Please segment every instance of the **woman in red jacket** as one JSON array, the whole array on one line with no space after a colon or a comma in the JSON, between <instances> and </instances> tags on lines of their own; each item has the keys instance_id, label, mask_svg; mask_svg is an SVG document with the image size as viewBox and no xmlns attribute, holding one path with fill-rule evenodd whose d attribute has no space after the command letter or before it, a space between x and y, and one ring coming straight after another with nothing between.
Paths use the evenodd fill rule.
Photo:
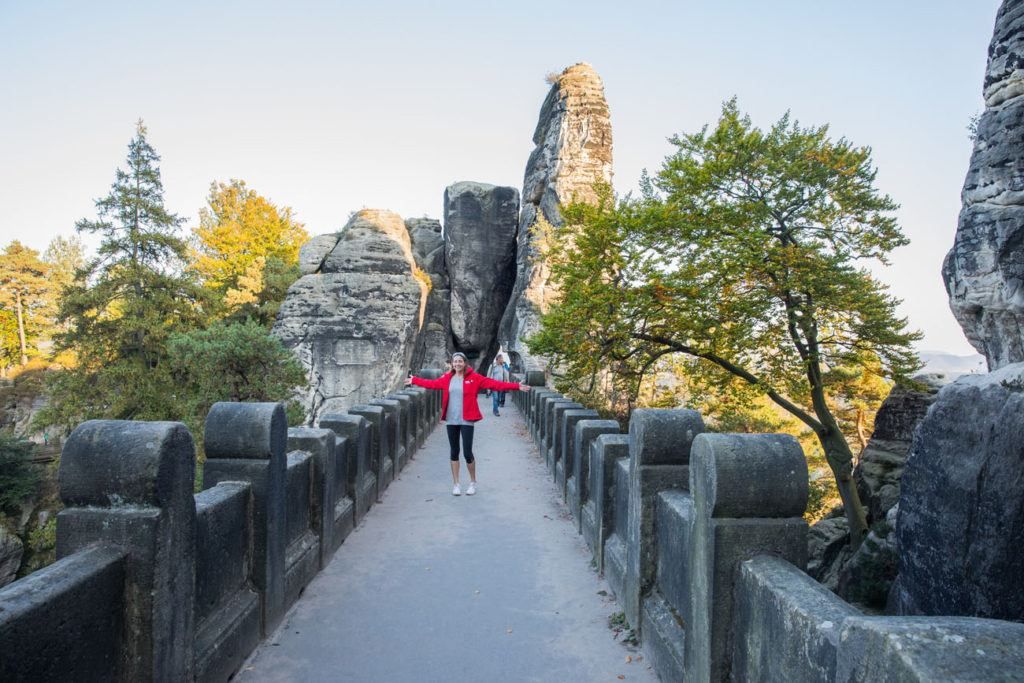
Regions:
<instances>
[{"instance_id":1,"label":"woman in red jacket","mask_svg":"<svg viewBox=\"0 0 1024 683\"><path fill-rule=\"evenodd\" d=\"M474 495L476 491L475 460L472 451L474 423L482 419L477 400L478 392L483 389L503 391L529 391L529 385L498 381L477 373L469 366L465 355L458 352L452 356L452 371L435 380L412 377L408 378L406 384L442 391L442 419L447 422L447 432L450 445L451 470L454 484L452 494L456 496L462 495L459 480L459 439L461 434L464 456L470 476L470 482L465 494Z\"/></svg>"}]
</instances>

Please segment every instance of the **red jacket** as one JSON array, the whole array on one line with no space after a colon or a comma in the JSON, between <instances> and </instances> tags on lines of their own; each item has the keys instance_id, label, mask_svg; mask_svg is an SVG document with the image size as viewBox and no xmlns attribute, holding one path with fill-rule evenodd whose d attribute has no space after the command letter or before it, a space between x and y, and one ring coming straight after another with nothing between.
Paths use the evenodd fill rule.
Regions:
<instances>
[{"instance_id":1,"label":"red jacket","mask_svg":"<svg viewBox=\"0 0 1024 683\"><path fill-rule=\"evenodd\" d=\"M516 383L503 382L489 378L467 367L463 379L463 417L468 421L478 421L483 419L479 409L477 396L480 389L488 389L502 391L516 391L520 389L520 385ZM414 385L430 389L443 391L441 419L446 419L449 396L449 386L454 372L449 372L438 379L425 379L413 376L411 380Z\"/></svg>"}]
</instances>

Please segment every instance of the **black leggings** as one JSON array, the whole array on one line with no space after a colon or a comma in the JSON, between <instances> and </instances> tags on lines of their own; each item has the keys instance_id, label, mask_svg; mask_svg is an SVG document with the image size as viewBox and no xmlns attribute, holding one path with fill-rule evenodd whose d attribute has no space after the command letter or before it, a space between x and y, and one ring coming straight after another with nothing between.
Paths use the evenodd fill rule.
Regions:
<instances>
[{"instance_id":1,"label":"black leggings","mask_svg":"<svg viewBox=\"0 0 1024 683\"><path fill-rule=\"evenodd\" d=\"M474 463L474 458L472 450L474 429L474 425L447 425L447 433L450 445L450 460L456 463L459 459L459 435L461 431L464 454L464 458L467 464Z\"/></svg>"}]
</instances>

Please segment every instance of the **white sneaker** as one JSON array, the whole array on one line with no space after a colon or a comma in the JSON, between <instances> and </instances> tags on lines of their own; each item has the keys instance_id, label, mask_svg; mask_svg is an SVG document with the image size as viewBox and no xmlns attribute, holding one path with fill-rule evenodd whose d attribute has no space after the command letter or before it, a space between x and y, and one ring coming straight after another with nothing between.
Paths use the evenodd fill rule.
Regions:
<instances>
[{"instance_id":1,"label":"white sneaker","mask_svg":"<svg viewBox=\"0 0 1024 683\"><path fill-rule=\"evenodd\" d=\"M470 483L466 491L466 495L474 495L476 492L476 485L475 487L476 482L470 482Z\"/></svg>"},{"instance_id":2,"label":"white sneaker","mask_svg":"<svg viewBox=\"0 0 1024 683\"><path fill-rule=\"evenodd\" d=\"M460 486L457 482L453 487L452 494L454 496L460 496L461 494L461 490Z\"/></svg>"}]
</instances>

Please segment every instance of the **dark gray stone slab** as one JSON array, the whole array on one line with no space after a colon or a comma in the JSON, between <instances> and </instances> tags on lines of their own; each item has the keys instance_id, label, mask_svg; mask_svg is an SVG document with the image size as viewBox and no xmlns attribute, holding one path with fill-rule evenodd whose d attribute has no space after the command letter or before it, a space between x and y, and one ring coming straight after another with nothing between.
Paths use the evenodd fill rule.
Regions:
<instances>
[{"instance_id":1,"label":"dark gray stone slab","mask_svg":"<svg viewBox=\"0 0 1024 683\"><path fill-rule=\"evenodd\" d=\"M588 540L595 557L599 574L604 572L604 544L615 528L618 490L616 473L620 467L624 469L624 477L628 482L628 434L605 434L595 438L591 448L590 463L591 483L589 487L593 504L594 527ZM628 498L622 495L623 500L622 509L628 511Z\"/></svg>"},{"instance_id":2,"label":"dark gray stone slab","mask_svg":"<svg viewBox=\"0 0 1024 683\"><path fill-rule=\"evenodd\" d=\"M955 681L961 682L1024 681L1024 624L985 619L946 617L885 617L879 618L853 617L845 620L840 636L841 646L836 667L836 681L878 681L882 682Z\"/></svg>"},{"instance_id":3,"label":"dark gray stone slab","mask_svg":"<svg viewBox=\"0 0 1024 683\"><path fill-rule=\"evenodd\" d=\"M590 473L591 445L594 439L603 434L619 434L619 424L613 420L585 419L576 423L573 435L573 472L570 478L573 494L569 494L570 487L567 481L567 501L571 511L577 523L577 531L582 533L582 520L581 509L583 504L590 499Z\"/></svg>"},{"instance_id":4,"label":"dark gray stone slab","mask_svg":"<svg viewBox=\"0 0 1024 683\"><path fill-rule=\"evenodd\" d=\"M343 474L339 477L336 471L339 461L335 453L337 435L332 430L303 427L293 427L288 430L288 451L303 451L311 455L309 514L310 527L317 535L320 554L318 567L323 568L328 563L337 543L334 538L334 507L339 498L345 496L345 479L344 474L345 462L343 453L340 462ZM340 478L341 488L338 488Z\"/></svg>"},{"instance_id":5,"label":"dark gray stone slab","mask_svg":"<svg viewBox=\"0 0 1024 683\"><path fill-rule=\"evenodd\" d=\"M628 620L639 627L641 598L653 588L656 566L656 540L654 534L654 504L658 493L671 488L688 489L690 450L694 438L704 430L703 420L695 410L638 409L632 412L629 428L630 449L629 472L628 515L624 537L627 549L627 566L625 588L621 601Z\"/></svg>"},{"instance_id":6,"label":"dark gray stone slab","mask_svg":"<svg viewBox=\"0 0 1024 683\"><path fill-rule=\"evenodd\" d=\"M253 582L261 597L261 627L264 635L275 629L284 611L286 525L286 461L287 425L283 403L216 403L209 412L205 432L207 459L204 466L203 488L211 488L221 482L234 481L248 482L251 486L253 501L252 515L253 535ZM234 431L233 437L223 435L224 430Z\"/></svg>"},{"instance_id":7,"label":"dark gray stone slab","mask_svg":"<svg viewBox=\"0 0 1024 683\"><path fill-rule=\"evenodd\" d=\"M333 430L337 436L345 438L344 449L335 448L345 452L346 470L346 493L354 502L354 522L358 524L375 500L376 490L376 477L371 460L371 432L370 423L362 416L349 414L331 413L321 416L319 423L320 427Z\"/></svg>"},{"instance_id":8,"label":"dark gray stone slab","mask_svg":"<svg viewBox=\"0 0 1024 683\"><path fill-rule=\"evenodd\" d=\"M550 437L548 441L548 451L546 455L549 470L554 475L558 464L563 465L561 444L565 435L564 430L565 415L568 411L584 409L582 405L576 402L568 401L556 402L552 407L552 416L550 424Z\"/></svg>"},{"instance_id":9,"label":"dark gray stone slab","mask_svg":"<svg viewBox=\"0 0 1024 683\"><path fill-rule=\"evenodd\" d=\"M302 451L295 451L288 454L286 510L287 547L285 557L285 607L292 605L319 569L320 546L317 526L311 516L312 455Z\"/></svg>"},{"instance_id":10,"label":"dark gray stone slab","mask_svg":"<svg viewBox=\"0 0 1024 683\"><path fill-rule=\"evenodd\" d=\"M591 420L599 417L596 411L588 409L568 410L563 415L560 430L560 443L561 453L558 460L563 464L560 477L557 482L562 490L563 498L567 500L567 483L573 476L576 468L575 461L576 448L575 435L576 424L583 420Z\"/></svg>"},{"instance_id":11,"label":"dark gray stone slab","mask_svg":"<svg viewBox=\"0 0 1024 683\"><path fill-rule=\"evenodd\" d=\"M734 612L734 582L739 563L761 553L777 555L802 569L807 563L807 525L801 516L769 518L761 515L802 514L806 506L807 486L807 466L800 444L789 435L700 434L693 441L690 464L690 485L695 516L689 563L693 567L689 605L693 614L685 615L687 626L687 674L698 680L727 680L732 664L730 645Z\"/></svg>"},{"instance_id":12,"label":"dark gray stone slab","mask_svg":"<svg viewBox=\"0 0 1024 683\"><path fill-rule=\"evenodd\" d=\"M390 482L393 469L393 464L388 447L388 434L385 422L386 414L383 407L371 405L358 405L348 410L350 414L362 416L367 420L370 426L369 449L371 471L375 474L377 488L375 501L379 499Z\"/></svg>"},{"instance_id":13,"label":"dark gray stone slab","mask_svg":"<svg viewBox=\"0 0 1024 683\"><path fill-rule=\"evenodd\" d=\"M861 614L788 561L768 555L758 555L741 563L735 587L734 628L732 655L732 675L734 680L824 681L845 680L836 678L836 663L840 642L840 632L845 619Z\"/></svg>"},{"instance_id":14,"label":"dark gray stone slab","mask_svg":"<svg viewBox=\"0 0 1024 683\"><path fill-rule=\"evenodd\" d=\"M127 636L121 643L120 671L127 680L185 680L193 676L194 611L179 606L193 604L195 597L195 504L193 492L195 454L191 435L182 423L94 420L79 425L65 442L58 476L64 508L57 520L57 558L63 558L99 542L114 545L125 550L126 597L123 627Z\"/></svg>"},{"instance_id":15,"label":"dark gray stone slab","mask_svg":"<svg viewBox=\"0 0 1024 683\"><path fill-rule=\"evenodd\" d=\"M387 450L390 456L392 463L393 477L397 477L405 463L406 454L402 441L403 430L401 405L399 401L391 399L376 399L369 402L369 405L378 405L384 408L386 415L385 420L387 424Z\"/></svg>"},{"instance_id":16,"label":"dark gray stone slab","mask_svg":"<svg viewBox=\"0 0 1024 683\"><path fill-rule=\"evenodd\" d=\"M225 680L237 671L246 657L260 641L260 602L258 593L252 588L252 578L250 485L239 482L223 482L196 495L197 516L196 551L196 614L195 663L196 679L200 681Z\"/></svg>"},{"instance_id":17,"label":"dark gray stone slab","mask_svg":"<svg viewBox=\"0 0 1024 683\"><path fill-rule=\"evenodd\" d=\"M124 680L125 656L121 638L125 607L125 551L109 545L97 545L77 552L0 589L0 681L52 681L69 680L92 681Z\"/></svg>"}]
</instances>

